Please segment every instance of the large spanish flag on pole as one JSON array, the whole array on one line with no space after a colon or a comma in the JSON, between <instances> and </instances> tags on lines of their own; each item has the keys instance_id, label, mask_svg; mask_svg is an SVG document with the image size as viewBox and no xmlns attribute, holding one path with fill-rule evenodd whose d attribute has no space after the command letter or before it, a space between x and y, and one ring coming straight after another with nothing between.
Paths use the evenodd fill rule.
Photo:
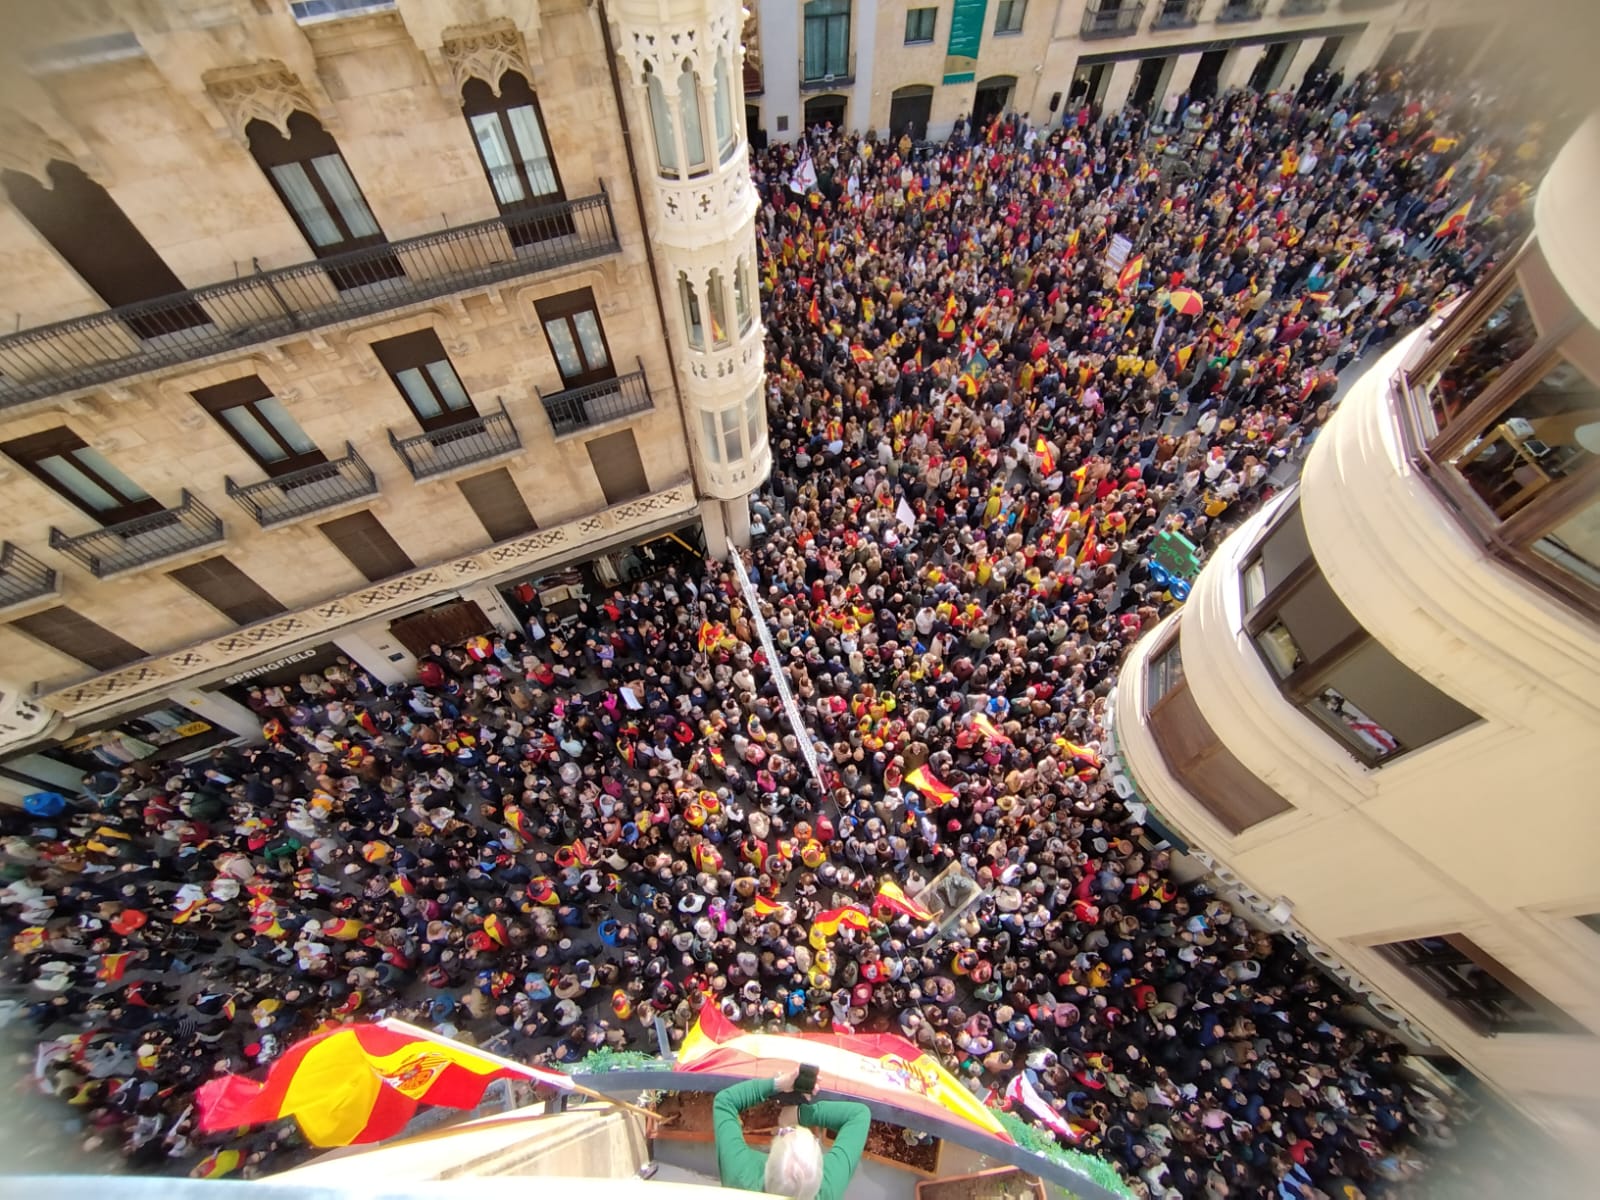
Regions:
<instances>
[{"instance_id":1,"label":"large spanish flag on pole","mask_svg":"<svg viewBox=\"0 0 1600 1200\"><path fill-rule=\"evenodd\" d=\"M923 765L905 774L904 780L920 792L937 807L953 802L958 798L955 790L939 780Z\"/></svg>"},{"instance_id":2,"label":"large spanish flag on pole","mask_svg":"<svg viewBox=\"0 0 1600 1200\"><path fill-rule=\"evenodd\" d=\"M503 1078L527 1079L560 1091L572 1090L573 1082L563 1074L520 1064L452 1041L396 1020L373 1024L351 1024L306 1039L291 1047L269 1070L265 1082L229 1075L203 1084L197 1094L200 1130L210 1132L267 1123L292 1115L311 1144L324 1147L376 1142L397 1134L413 1118L419 1102L468 1109L478 1104L488 1083Z\"/></svg>"},{"instance_id":3,"label":"large spanish flag on pole","mask_svg":"<svg viewBox=\"0 0 1600 1200\"><path fill-rule=\"evenodd\" d=\"M781 1035L743 1032L709 1001L681 1046L676 1069L683 1072L761 1077L771 1076L791 1064L811 1064L819 1069L819 1089L869 1101L892 1105L937 1119L965 1124L1005 1142L1012 1140L991 1110L934 1059L903 1037L886 1034L854 1035L824 1034Z\"/></svg>"}]
</instances>

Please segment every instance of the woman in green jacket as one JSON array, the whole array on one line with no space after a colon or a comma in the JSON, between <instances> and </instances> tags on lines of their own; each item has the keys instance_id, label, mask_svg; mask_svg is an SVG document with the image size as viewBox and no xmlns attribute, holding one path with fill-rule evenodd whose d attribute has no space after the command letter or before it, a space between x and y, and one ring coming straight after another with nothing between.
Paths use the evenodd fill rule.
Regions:
<instances>
[{"instance_id":1,"label":"woman in green jacket","mask_svg":"<svg viewBox=\"0 0 1600 1200\"><path fill-rule=\"evenodd\" d=\"M797 1126L779 1128L765 1154L746 1143L739 1113L794 1087L798 1071L798 1066L773 1079L752 1079L723 1089L714 1099L713 1120L720 1178L723 1186L770 1193L798 1200L841 1200L863 1152L870 1126L870 1113L865 1105L853 1102L824 1101L800 1103ZM807 1126L819 1127L834 1132L833 1146L824 1156L818 1139Z\"/></svg>"}]
</instances>

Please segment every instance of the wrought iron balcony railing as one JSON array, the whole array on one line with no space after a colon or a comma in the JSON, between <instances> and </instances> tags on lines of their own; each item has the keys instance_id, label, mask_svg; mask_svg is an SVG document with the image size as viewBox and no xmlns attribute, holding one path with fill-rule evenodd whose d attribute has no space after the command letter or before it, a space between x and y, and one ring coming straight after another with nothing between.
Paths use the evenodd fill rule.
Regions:
<instances>
[{"instance_id":1,"label":"wrought iron balcony railing","mask_svg":"<svg viewBox=\"0 0 1600 1200\"><path fill-rule=\"evenodd\" d=\"M1166 0L1152 19L1151 30L1159 30L1191 27L1197 24L1199 11L1203 0Z\"/></svg>"},{"instance_id":2,"label":"wrought iron balcony railing","mask_svg":"<svg viewBox=\"0 0 1600 1200\"><path fill-rule=\"evenodd\" d=\"M557 436L649 410L653 405L641 363L638 371L609 380L550 394L538 393Z\"/></svg>"},{"instance_id":3,"label":"wrought iron balcony railing","mask_svg":"<svg viewBox=\"0 0 1600 1200\"><path fill-rule=\"evenodd\" d=\"M390 442L415 480L421 481L467 466L517 451L521 448L520 437L502 401L499 410L439 429L403 438L397 437L393 430L388 431Z\"/></svg>"},{"instance_id":4,"label":"wrought iron balcony railing","mask_svg":"<svg viewBox=\"0 0 1600 1200\"><path fill-rule=\"evenodd\" d=\"M620 248L608 194L602 191L579 199L506 210L496 218L274 270L259 270L240 278L14 333L0 339L0 407L239 349L287 335L489 284L609 255Z\"/></svg>"},{"instance_id":5,"label":"wrought iron balcony railing","mask_svg":"<svg viewBox=\"0 0 1600 1200\"><path fill-rule=\"evenodd\" d=\"M0 609L52 594L57 586L57 572L8 541L2 541L0 545Z\"/></svg>"},{"instance_id":6,"label":"wrought iron balcony railing","mask_svg":"<svg viewBox=\"0 0 1600 1200\"><path fill-rule=\"evenodd\" d=\"M1081 28L1081 38L1088 39L1124 36L1137 32L1144 8L1142 3L1123 4L1115 8L1097 6L1084 10ZM1100 5L1104 5L1106 0L1100 0Z\"/></svg>"},{"instance_id":7,"label":"wrought iron balcony railing","mask_svg":"<svg viewBox=\"0 0 1600 1200\"><path fill-rule=\"evenodd\" d=\"M70 536L55 528L50 531L50 545L80 564L98 578L104 578L222 541L225 535L222 520L184 489L177 507L135 518L81 535Z\"/></svg>"},{"instance_id":8,"label":"wrought iron balcony railing","mask_svg":"<svg viewBox=\"0 0 1600 1200\"><path fill-rule=\"evenodd\" d=\"M229 477L224 477L227 494L249 513L262 528L269 528L378 493L376 476L348 441L345 457L251 484L240 486Z\"/></svg>"},{"instance_id":9,"label":"wrought iron balcony railing","mask_svg":"<svg viewBox=\"0 0 1600 1200\"><path fill-rule=\"evenodd\" d=\"M1217 23L1238 23L1256 20L1263 16L1266 0L1227 0L1216 16Z\"/></svg>"}]
</instances>

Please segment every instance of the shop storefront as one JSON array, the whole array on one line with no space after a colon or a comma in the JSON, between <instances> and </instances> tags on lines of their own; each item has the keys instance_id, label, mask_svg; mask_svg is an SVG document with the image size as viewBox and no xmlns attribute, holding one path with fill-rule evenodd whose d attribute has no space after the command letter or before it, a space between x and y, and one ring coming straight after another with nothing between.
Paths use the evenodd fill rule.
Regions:
<instances>
[{"instance_id":1,"label":"shop storefront","mask_svg":"<svg viewBox=\"0 0 1600 1200\"><path fill-rule=\"evenodd\" d=\"M83 776L104 771L116 772L125 767L141 763L150 765L183 760L241 736L239 732L168 698L134 713L124 714L91 729L75 732L71 737L7 759L0 768L6 778L45 790L79 790Z\"/></svg>"},{"instance_id":2,"label":"shop storefront","mask_svg":"<svg viewBox=\"0 0 1600 1200\"><path fill-rule=\"evenodd\" d=\"M259 688L296 685L304 674L321 675L327 667L332 666L342 658L349 662L348 656L333 643L323 643L241 670L213 683L202 685L202 690L221 694L248 707L251 690Z\"/></svg>"},{"instance_id":3,"label":"shop storefront","mask_svg":"<svg viewBox=\"0 0 1600 1200\"><path fill-rule=\"evenodd\" d=\"M548 618L558 622L576 612L579 600L598 598L643 579L655 578L675 565L682 571L698 572L705 553L704 534L698 519L692 519L675 529L651 535L637 543L611 548L577 563L501 582L498 590L518 618L525 621L534 608L535 597Z\"/></svg>"}]
</instances>

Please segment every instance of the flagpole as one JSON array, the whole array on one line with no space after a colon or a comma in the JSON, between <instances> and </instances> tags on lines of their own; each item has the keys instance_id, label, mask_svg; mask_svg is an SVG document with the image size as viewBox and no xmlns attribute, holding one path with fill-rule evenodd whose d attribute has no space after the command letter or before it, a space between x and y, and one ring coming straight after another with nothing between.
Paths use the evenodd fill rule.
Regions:
<instances>
[{"instance_id":1,"label":"flagpole","mask_svg":"<svg viewBox=\"0 0 1600 1200\"><path fill-rule=\"evenodd\" d=\"M376 1022L378 1026L392 1031L465 1051L536 1082L543 1082L550 1086L563 1086L551 1082L548 1076L562 1073L539 1069L474 1046L434 1033L397 1018L386 1018ZM660 1114L613 1098L577 1083L568 1076L563 1076L566 1088L593 1099L616 1106L648 1120L661 1121Z\"/></svg>"}]
</instances>

